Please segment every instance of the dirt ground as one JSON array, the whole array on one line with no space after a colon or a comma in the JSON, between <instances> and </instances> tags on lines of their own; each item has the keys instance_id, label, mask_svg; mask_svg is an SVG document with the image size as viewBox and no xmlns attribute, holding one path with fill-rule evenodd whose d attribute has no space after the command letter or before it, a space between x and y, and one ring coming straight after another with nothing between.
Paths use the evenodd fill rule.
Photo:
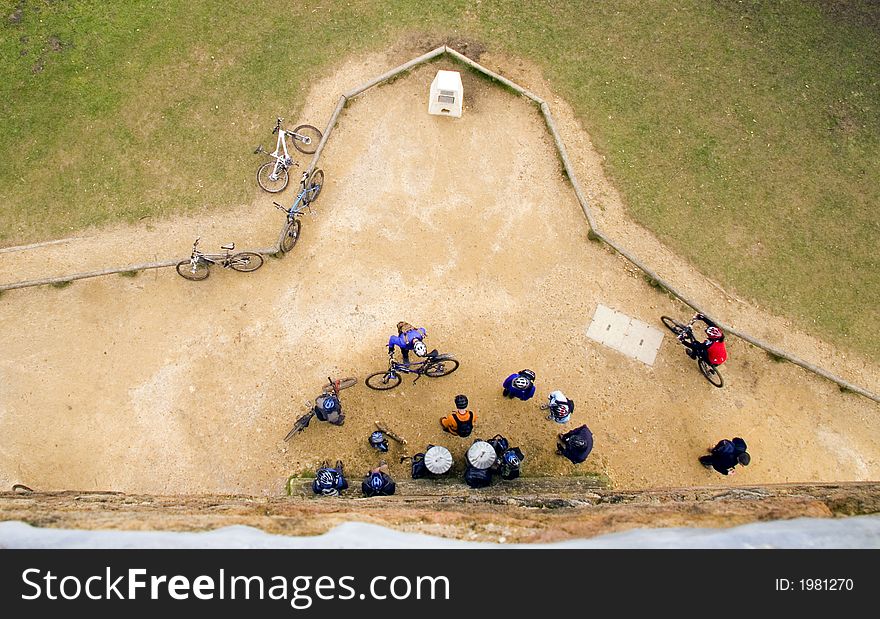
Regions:
<instances>
[{"instance_id":1,"label":"dirt ground","mask_svg":"<svg viewBox=\"0 0 880 619\"><path fill-rule=\"evenodd\" d=\"M417 449L432 441L462 456L469 441L442 434L437 419L450 410L456 393L466 393L479 417L475 436L506 435L526 453L526 475L606 474L617 488L877 479L880 474L880 406L731 338L723 390L709 386L675 341L666 336L652 368L587 339L584 334L598 302L660 327L659 315L689 316L688 309L649 286L630 264L601 245L587 241L585 218L561 169L540 115L530 103L465 72L465 111L458 121L426 114L427 90L437 68L459 68L445 59L351 101L321 159L327 185L293 252L250 275L215 270L206 282L186 282L170 269L77 282L66 288L45 287L7 292L0 299L0 487L22 482L38 490L93 489L148 493L281 493L288 475L312 469L323 459L343 459L353 478L378 460L366 441L375 419L384 420ZM787 321L725 292L627 218L622 200L602 172L601 159L563 101L555 97L536 70L516 60L485 55L480 59L548 100L602 228L728 322L876 391L880 385L877 362L842 351L793 328ZM69 242L0 253L0 282L187 255L193 237L201 235L203 249L234 240L240 249L272 244L284 219L255 184L252 204L232 205L210 217L187 218L91 231ZM362 380L387 362L384 347L398 319L426 327L429 344L462 360L458 373L381 393L365 389ZM422 51L404 48L345 62L316 86L300 121L324 126L340 93ZM357 375L362 383L342 394L347 420L342 428L316 422L288 444L282 438L327 377ZM753 464L729 479L704 470L695 460L710 443L736 435L748 440ZM595 451L580 469L553 454L555 433L586 422L595 435ZM501 397L500 383L507 374L525 367L536 370L539 395L533 402L507 402ZM578 402L572 421L564 427L545 420L536 406L557 387ZM296 191L290 187L279 201L290 202ZM394 475L407 474L395 460Z\"/></svg>"}]
</instances>

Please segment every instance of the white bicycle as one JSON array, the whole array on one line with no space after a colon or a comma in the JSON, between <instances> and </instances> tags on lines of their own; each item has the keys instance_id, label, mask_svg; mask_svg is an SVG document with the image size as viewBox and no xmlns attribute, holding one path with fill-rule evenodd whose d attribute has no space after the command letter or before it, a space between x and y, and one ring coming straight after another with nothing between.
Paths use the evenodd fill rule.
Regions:
<instances>
[{"instance_id":1,"label":"white bicycle","mask_svg":"<svg viewBox=\"0 0 880 619\"><path fill-rule=\"evenodd\" d=\"M269 193L277 193L285 189L289 181L288 168L300 165L290 157L287 146L287 138L292 139L295 149L305 154L311 154L315 153L323 135L316 127L305 124L297 126L292 132L281 128L282 118L277 118L272 134L278 134L275 150L271 153L267 153L273 160L261 165L257 173L257 180L260 187ZM266 152L261 145L254 152L258 154Z\"/></svg>"}]
</instances>

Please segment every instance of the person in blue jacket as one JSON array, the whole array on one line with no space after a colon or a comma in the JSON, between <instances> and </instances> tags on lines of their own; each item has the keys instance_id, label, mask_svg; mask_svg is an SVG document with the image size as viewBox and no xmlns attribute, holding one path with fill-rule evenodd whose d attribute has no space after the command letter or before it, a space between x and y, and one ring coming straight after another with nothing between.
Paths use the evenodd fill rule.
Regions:
<instances>
[{"instance_id":1,"label":"person in blue jacket","mask_svg":"<svg viewBox=\"0 0 880 619\"><path fill-rule=\"evenodd\" d=\"M409 363L409 351L413 351L420 357L425 357L427 354L427 348L423 341L426 336L426 330L423 328L418 328L414 327L408 323L402 321L397 324L397 335L394 335L389 338L388 349L389 356L393 357L394 353L396 347L400 348L404 365Z\"/></svg>"},{"instance_id":2,"label":"person in blue jacket","mask_svg":"<svg viewBox=\"0 0 880 619\"><path fill-rule=\"evenodd\" d=\"M327 462L323 463L321 467L316 472L316 476L312 485L313 493L325 496L338 496L340 492L348 488L348 484L343 473L343 462L337 461L335 466L331 468Z\"/></svg>"},{"instance_id":3,"label":"person in blue jacket","mask_svg":"<svg viewBox=\"0 0 880 619\"><path fill-rule=\"evenodd\" d=\"M503 384L503 396L507 398L517 398L523 401L528 400L534 396L536 388L534 383L536 376L534 372L528 369L524 369L516 373L511 375L506 378Z\"/></svg>"}]
</instances>

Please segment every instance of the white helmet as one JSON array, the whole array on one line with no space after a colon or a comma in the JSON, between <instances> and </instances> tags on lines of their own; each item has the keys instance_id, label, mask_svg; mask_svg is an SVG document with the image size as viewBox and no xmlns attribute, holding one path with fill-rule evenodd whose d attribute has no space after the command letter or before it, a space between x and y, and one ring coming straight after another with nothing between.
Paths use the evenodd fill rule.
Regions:
<instances>
[{"instance_id":1,"label":"white helmet","mask_svg":"<svg viewBox=\"0 0 880 619\"><path fill-rule=\"evenodd\" d=\"M424 357L427 356L427 347L421 339L418 339L413 342L413 350L416 355L420 357Z\"/></svg>"}]
</instances>

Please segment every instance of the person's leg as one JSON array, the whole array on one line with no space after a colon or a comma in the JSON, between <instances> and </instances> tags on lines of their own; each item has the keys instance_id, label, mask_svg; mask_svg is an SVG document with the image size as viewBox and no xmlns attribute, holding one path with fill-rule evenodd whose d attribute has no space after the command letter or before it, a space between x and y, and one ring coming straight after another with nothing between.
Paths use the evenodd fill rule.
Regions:
<instances>
[{"instance_id":1,"label":"person's leg","mask_svg":"<svg viewBox=\"0 0 880 619\"><path fill-rule=\"evenodd\" d=\"M699 462L705 467L711 467L713 462L713 459L711 455L706 455L699 457Z\"/></svg>"},{"instance_id":2,"label":"person's leg","mask_svg":"<svg viewBox=\"0 0 880 619\"><path fill-rule=\"evenodd\" d=\"M403 362L405 364L409 364L409 352L407 349L403 348L401 350Z\"/></svg>"},{"instance_id":3,"label":"person's leg","mask_svg":"<svg viewBox=\"0 0 880 619\"><path fill-rule=\"evenodd\" d=\"M444 431L447 432L452 433L450 422L447 417L444 417L440 419L440 423Z\"/></svg>"}]
</instances>

